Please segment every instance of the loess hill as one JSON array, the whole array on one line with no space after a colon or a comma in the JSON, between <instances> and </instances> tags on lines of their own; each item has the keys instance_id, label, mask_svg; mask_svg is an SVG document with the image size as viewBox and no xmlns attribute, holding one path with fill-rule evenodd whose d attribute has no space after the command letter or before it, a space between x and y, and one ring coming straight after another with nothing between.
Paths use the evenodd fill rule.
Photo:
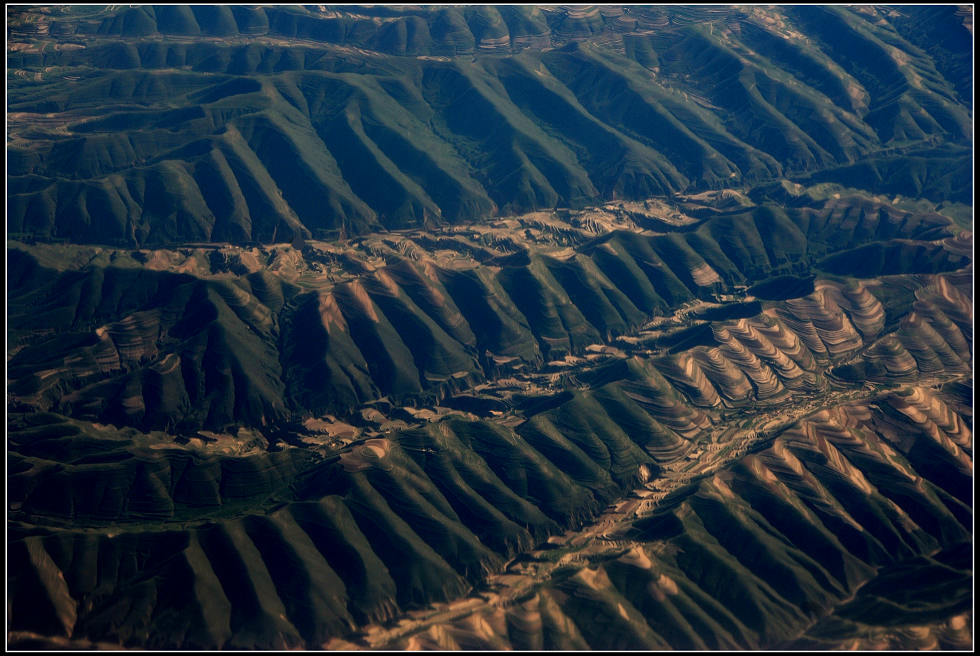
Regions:
<instances>
[{"instance_id":1,"label":"loess hill","mask_svg":"<svg viewBox=\"0 0 980 656\"><path fill-rule=\"evenodd\" d=\"M867 14L841 7L576 9L515 7L411 8L176 7L11 9L8 60L8 231L77 242L140 246L192 241L270 242L456 223L535 210L737 186L783 177L845 183L879 192L970 202L972 70L953 39L924 43L915 21L970 42L958 10L912 7Z\"/></svg>"},{"instance_id":2,"label":"loess hill","mask_svg":"<svg viewBox=\"0 0 980 656\"><path fill-rule=\"evenodd\" d=\"M115 6L8 8L7 482L8 645L21 648L280 649L968 649L972 647L973 408L972 11L951 7L291 7Z\"/></svg>"}]
</instances>

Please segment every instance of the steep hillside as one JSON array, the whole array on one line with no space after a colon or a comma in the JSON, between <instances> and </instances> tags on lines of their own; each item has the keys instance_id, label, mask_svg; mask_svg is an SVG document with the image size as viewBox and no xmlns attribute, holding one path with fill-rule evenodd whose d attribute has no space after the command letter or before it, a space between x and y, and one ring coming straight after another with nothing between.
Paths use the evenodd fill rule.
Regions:
<instances>
[{"instance_id":1,"label":"steep hillside","mask_svg":"<svg viewBox=\"0 0 980 656\"><path fill-rule=\"evenodd\" d=\"M960 276L900 276L888 287L912 289L911 301L852 279L842 284L818 279L809 295L770 303L760 315L706 321L705 344L659 348L670 326L650 326L615 343L513 378L498 378L445 397L446 407L395 407L384 399L340 420L330 416L264 428L148 434L42 412L13 413L9 422L12 636L19 645L85 645L87 641L167 648L268 648L342 646L350 639L365 646L493 648L753 648L786 645L842 645L873 632L898 647L911 644L892 627L927 626L913 634L941 645L963 645L962 624L937 625L969 609L970 567L962 552L969 540L972 452L969 376L972 353L972 310ZM849 381L848 370L875 359L886 343L906 344L914 368L880 376ZM901 575L922 578L915 604L890 581ZM914 310L889 328L887 315L909 302Z\"/></svg>"},{"instance_id":2,"label":"steep hillside","mask_svg":"<svg viewBox=\"0 0 980 656\"><path fill-rule=\"evenodd\" d=\"M929 6L32 6L8 9L7 204L7 641L15 649L803 650L972 648L973 403L972 8Z\"/></svg>"},{"instance_id":3,"label":"steep hillside","mask_svg":"<svg viewBox=\"0 0 980 656\"><path fill-rule=\"evenodd\" d=\"M828 200L822 207L751 206L720 213L671 233L626 230L616 224L598 238L555 216L525 218L544 243L478 245L489 233L465 229L367 238L347 247L315 241L303 247L199 249L147 252L16 245L9 251L11 357L8 366L11 402L95 421L173 431L220 430L236 425L266 426L325 413L350 414L363 404L384 398L395 404L433 403L509 372L531 371L633 333L651 317L699 300L706 302L781 272L804 272L814 265L834 274L929 273L959 269L971 260L950 236L957 232L949 219L934 213L904 211L864 196ZM738 326L753 350L746 352L724 327L705 332L704 319L722 319L739 306L711 310L685 331L659 340L668 349L701 335L724 346L691 352L694 359L681 364L690 386L704 386L703 371L728 399L778 395L785 386L809 385L805 362L775 361L778 382L766 359L784 336L771 317L782 317L822 364L871 337L867 291L820 293L810 306L795 300L765 313L759 324ZM751 379L724 379L730 360L746 368ZM839 319L842 307L853 313L860 331ZM960 355L942 360L962 368L963 345L955 342ZM557 234L578 244L560 249L553 243ZM902 251L903 256L868 257L871 251ZM937 314L930 324L945 325L950 319ZM488 235L513 233L505 227ZM762 308L747 306L750 317Z\"/></svg>"},{"instance_id":4,"label":"steep hillside","mask_svg":"<svg viewBox=\"0 0 980 656\"><path fill-rule=\"evenodd\" d=\"M445 225L529 211L743 185L784 177L839 182L879 192L970 202L971 117L960 40L940 49L918 48L920 29L951 29L949 15L913 12L924 28L913 30L905 13L883 9L874 19L844 7L587 9L478 8L121 7L108 9L12 9L8 111L8 230L43 239L136 246L195 241L272 243L400 228Z\"/></svg>"},{"instance_id":5,"label":"steep hillside","mask_svg":"<svg viewBox=\"0 0 980 656\"><path fill-rule=\"evenodd\" d=\"M771 444L670 495L604 546L577 553L572 541L559 540L508 570L514 578L535 567L549 572L543 584L529 589L511 604L483 603L451 620L422 621L408 631L378 629L378 644L392 648L497 649L666 649L827 648L962 649L970 644L968 620L971 605L970 510L972 470L970 430L946 401L918 387L879 399L875 405L844 405L815 413L779 434Z\"/></svg>"},{"instance_id":6,"label":"steep hillside","mask_svg":"<svg viewBox=\"0 0 980 656\"><path fill-rule=\"evenodd\" d=\"M165 435L117 431L38 413L12 417L11 434L11 590L16 602L11 634L30 645L31 635L165 648L281 648L338 644L358 627L384 622L405 610L466 596L474 587L492 591L469 599L448 616L438 609L399 623L398 630L369 626L362 638L371 645L408 648L437 643L446 648L755 648L802 643L841 644L870 628L933 622L969 610L969 538L972 463L968 399L951 387L946 393L910 385L831 407L819 402L819 395L799 393L801 418L777 408L762 416L737 410L707 413L692 407L646 360L628 359L594 369L583 391L561 394L543 410L529 406L516 432L499 421L468 418L464 414L378 437L362 437L338 449L316 438L305 447L270 451L254 433L202 434L182 447ZM914 604L889 579L903 574L934 582L918 588ZM640 485L633 497L589 525L607 503ZM941 635L939 644L962 644L963 632ZM536 547L500 573L509 557ZM746 422L770 429L758 434Z\"/></svg>"}]
</instances>

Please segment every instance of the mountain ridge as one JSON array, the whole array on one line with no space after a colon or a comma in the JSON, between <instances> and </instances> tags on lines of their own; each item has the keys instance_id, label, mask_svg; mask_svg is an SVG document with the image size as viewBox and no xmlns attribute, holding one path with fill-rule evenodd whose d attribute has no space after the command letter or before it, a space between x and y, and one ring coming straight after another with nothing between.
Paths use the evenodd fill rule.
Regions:
<instances>
[{"instance_id":1,"label":"mountain ridge","mask_svg":"<svg viewBox=\"0 0 980 656\"><path fill-rule=\"evenodd\" d=\"M186 31L188 42L160 40L151 6L108 13L98 29L74 35L58 26L83 25L94 19L23 12L13 32L28 40L7 54L14 73L7 110L11 131L8 209L11 231L36 237L140 246L186 241L284 242L304 238L485 220L494 216L759 183L784 177L860 183L873 192L890 190L894 161L878 155L895 148L949 147L918 160L912 182L920 196L964 200L969 196L969 155L949 148L970 143L970 108L938 70L927 52L907 42L892 28L886 11L876 25L843 8L780 8L775 25L746 10L703 11L704 22L679 21L657 31L616 27L624 15L596 13L579 19L564 10L530 12L552 27L583 21L597 28L562 41L495 54L477 47L472 57L389 54L380 44L349 47L359 32L329 28L322 32L324 50L302 54L262 41L244 45L194 31L196 8L165 10L165 37ZM235 8L236 20L294 38L287 25L339 25L348 11L356 24L389 26L423 19L415 15L372 16L372 11L354 8L323 15L300 8ZM482 10L445 8L437 16L467 16L494 32L516 21L482 17ZM622 44L627 35L648 41L654 61L638 62ZM659 23L663 8L634 8L629 19ZM856 48L875 54L871 64L856 61ZM807 34L813 43L804 46L784 34ZM52 45L35 55L31 41Z\"/></svg>"}]
</instances>

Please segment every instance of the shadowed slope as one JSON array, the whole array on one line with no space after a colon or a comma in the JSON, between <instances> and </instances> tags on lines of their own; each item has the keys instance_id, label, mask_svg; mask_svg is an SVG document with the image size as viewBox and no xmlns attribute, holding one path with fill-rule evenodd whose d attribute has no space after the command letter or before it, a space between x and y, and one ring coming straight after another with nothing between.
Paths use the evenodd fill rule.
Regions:
<instances>
[{"instance_id":1,"label":"shadowed slope","mask_svg":"<svg viewBox=\"0 0 980 656\"><path fill-rule=\"evenodd\" d=\"M27 9L15 11L9 65L17 72L11 77L8 211L11 230L42 238L133 245L186 241L289 242L296 236L329 236L475 220L544 208L569 207L802 176L890 193L908 192L938 200L969 198L969 111L963 99L962 42L923 50L909 23L934 31L951 22L945 13L917 12L910 18L884 17L876 23L847 8L722 8L688 17L685 8L639 8L627 14L594 10L471 9L243 7L230 9L146 7L40 14Z\"/></svg>"}]
</instances>

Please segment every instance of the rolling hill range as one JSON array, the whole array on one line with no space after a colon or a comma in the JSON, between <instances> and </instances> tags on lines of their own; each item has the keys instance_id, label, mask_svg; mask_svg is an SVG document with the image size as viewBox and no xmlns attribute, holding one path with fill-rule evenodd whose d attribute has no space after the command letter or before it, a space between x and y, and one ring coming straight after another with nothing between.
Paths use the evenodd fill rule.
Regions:
<instances>
[{"instance_id":1,"label":"rolling hill range","mask_svg":"<svg viewBox=\"0 0 980 656\"><path fill-rule=\"evenodd\" d=\"M583 207L605 201L749 185L782 177L848 184L878 192L968 202L971 197L971 108L968 100L973 71L947 50L915 46L913 21L969 39L962 15L913 7L877 10L836 7L582 9L512 7L311 9L279 7L147 7L104 9L12 9L8 58L8 230L37 238L136 246L196 241L271 242L457 223L557 207Z\"/></svg>"},{"instance_id":2,"label":"rolling hill range","mask_svg":"<svg viewBox=\"0 0 980 656\"><path fill-rule=\"evenodd\" d=\"M467 648L748 648L796 644L837 646L877 631L900 646L919 644L888 633L889 627L928 626L918 640L960 647L970 635L941 623L970 609L971 397L968 374L920 372L870 387L841 386L826 368L876 344L884 309L864 288L821 286L812 296L786 301L770 316L710 323L717 347L700 346L663 358L613 356L576 368L574 388L530 397L515 393L508 416L451 412L381 432L346 424L346 436L315 422L272 449L261 431L207 432L177 443L167 433L140 433L38 412L11 415L9 443L13 628L16 645L76 645L91 641L155 647L224 648L343 646L346 639L367 646ZM953 316L965 299L944 277L919 288L916 303L940 302ZM856 300L834 327L822 319L830 299L842 292ZM965 343L972 313L951 324L950 341ZM914 601L904 583L900 597L891 578L922 577ZM392 624L387 621L434 602L444 605ZM476 590L464 605L445 604ZM926 385L949 380L938 392Z\"/></svg>"},{"instance_id":3,"label":"rolling hill range","mask_svg":"<svg viewBox=\"0 0 980 656\"><path fill-rule=\"evenodd\" d=\"M14 645L47 647L110 644L163 648L412 647L473 648L740 648L845 645L876 635L877 644L963 646L971 577L968 557L972 469L972 313L970 239L941 214L915 213L860 195L793 210L787 239L751 239L753 224L772 237L779 212L743 199L733 212L686 202L709 218L663 213L685 226L671 233L616 229L597 236L585 229L623 218L612 210L521 217L529 238L511 252L513 224L365 238L345 247L325 242L265 249L233 247L142 251L59 245L11 245L13 343L8 450ZM876 244L938 249L933 271L862 277L794 274L846 254L863 233ZM896 597L895 577L921 576L923 598ZM759 274L744 264L764 260L779 265Z\"/></svg>"},{"instance_id":4,"label":"rolling hill range","mask_svg":"<svg viewBox=\"0 0 980 656\"><path fill-rule=\"evenodd\" d=\"M220 430L233 425L265 426L323 413L350 414L363 404L385 398L396 404L424 398L432 402L511 372L534 369L636 331L648 318L778 274L802 273L814 265L837 275L911 274L950 271L970 263L951 220L937 213L911 212L860 195L789 210L768 204L719 213L683 230L666 233L615 229L596 237L551 216L526 218L538 222L543 245L479 246L480 231L451 230L426 249L435 232L365 239L346 247L313 241L300 251L292 247L207 249L147 252L13 244L9 251L9 322L12 351L8 366L10 401L91 420L162 430ZM820 363L860 344L882 312L863 306L877 301L863 290L838 292L814 302L830 309L810 318L807 304L777 309L774 314L802 335ZM668 340L713 338L703 318ZM581 244L559 249L552 243L554 230L565 230ZM944 335L951 318L926 310L914 316L933 321ZM814 326L843 332L827 347L815 337ZM714 351L697 355L706 369L724 368ZM964 343L959 337L956 357L943 350L946 365L962 366ZM840 324L840 307L856 311L857 326ZM741 305L722 305L704 317L744 311ZM750 385L740 378L741 391L725 391L743 398ZM868 249L902 254L868 257ZM952 317L962 321L969 300Z\"/></svg>"},{"instance_id":5,"label":"rolling hill range","mask_svg":"<svg viewBox=\"0 0 980 656\"><path fill-rule=\"evenodd\" d=\"M431 622L422 630L383 644L393 648L468 649L741 649L774 646L820 649L843 645L898 649L925 648L961 649L969 645L970 574L969 511L972 466L959 441L966 425L937 397L917 388L867 404L846 405L818 412L781 433L769 446L739 459L725 471L700 478L661 502L662 510L640 520L596 553L577 554L560 538L507 570L515 578L536 567L549 570L547 583L525 593L510 607L494 604L451 621ZM916 629L889 635L888 627L917 625ZM930 581L911 590L896 580ZM953 420L939 430L936 412ZM938 617L960 619L929 628ZM957 487L958 499L939 487ZM812 627L800 638L801 626Z\"/></svg>"},{"instance_id":6,"label":"rolling hill range","mask_svg":"<svg viewBox=\"0 0 980 656\"><path fill-rule=\"evenodd\" d=\"M8 8L7 209L7 640L14 649L701 650L971 649L973 620L973 207L972 7L941 6L71 6Z\"/></svg>"}]
</instances>

